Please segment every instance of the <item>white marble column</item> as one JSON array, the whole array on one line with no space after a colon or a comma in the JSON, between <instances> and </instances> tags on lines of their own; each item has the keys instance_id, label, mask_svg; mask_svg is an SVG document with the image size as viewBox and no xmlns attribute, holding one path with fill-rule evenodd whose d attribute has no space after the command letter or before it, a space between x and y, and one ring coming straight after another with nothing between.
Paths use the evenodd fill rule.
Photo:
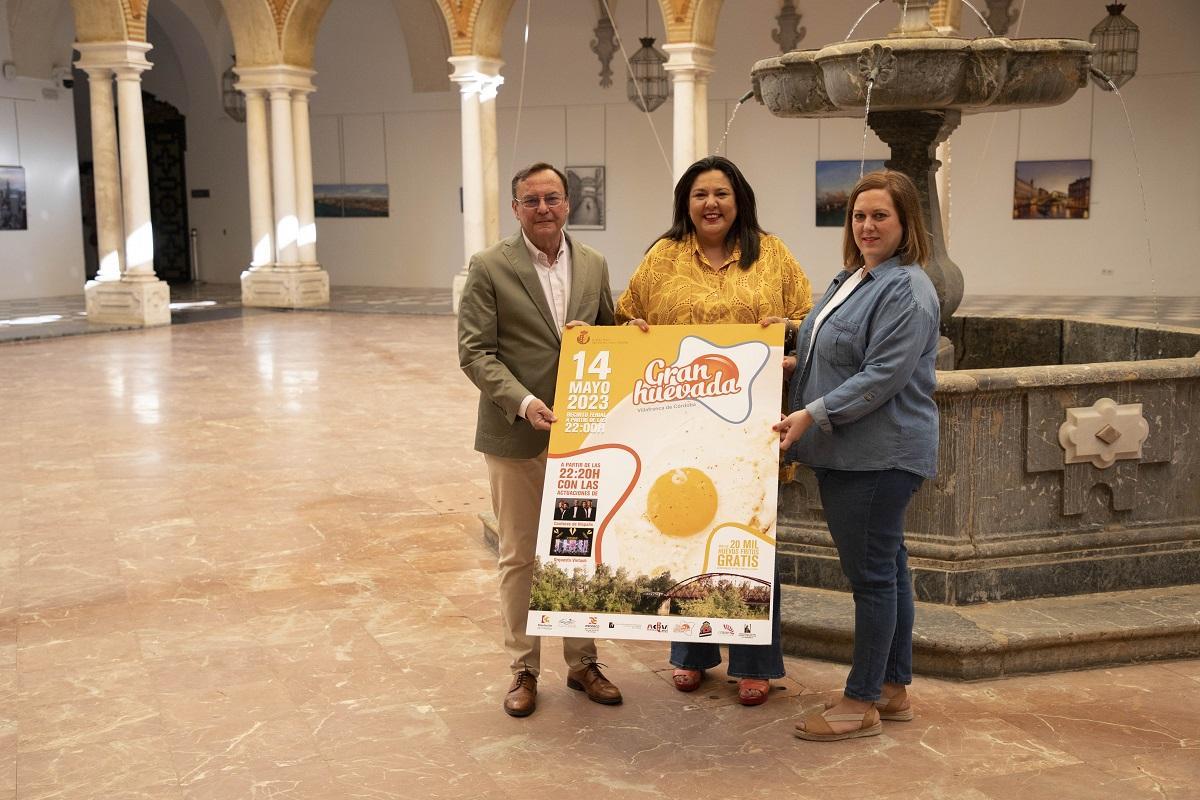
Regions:
<instances>
[{"instance_id":1,"label":"white marble column","mask_svg":"<svg viewBox=\"0 0 1200 800\"><path fill-rule=\"evenodd\" d=\"M301 269L309 271L320 269L316 253L316 233L314 201L308 91L296 89L292 96L292 128L294 144L296 195L296 213L298 225L297 240Z\"/></svg>"},{"instance_id":2,"label":"white marble column","mask_svg":"<svg viewBox=\"0 0 1200 800\"><path fill-rule=\"evenodd\" d=\"M249 198L252 248L250 266L251 270L271 269L274 264L274 240L269 138L265 91L257 89L243 90L246 98L247 153L249 185Z\"/></svg>"},{"instance_id":3,"label":"white marble column","mask_svg":"<svg viewBox=\"0 0 1200 800\"><path fill-rule=\"evenodd\" d=\"M120 168L113 88L113 70L109 67L89 67L90 113L94 187L99 267L96 281L119 281L124 270L124 231Z\"/></svg>"},{"instance_id":4,"label":"white marble column","mask_svg":"<svg viewBox=\"0 0 1200 800\"><path fill-rule=\"evenodd\" d=\"M672 83L674 111L673 122L674 133L673 169L676 181L693 162L708 155L708 129L707 82L713 69L712 60L715 51L711 48L693 43L664 44L663 49L668 55L668 60L664 66L670 75Z\"/></svg>"},{"instance_id":5,"label":"white marble column","mask_svg":"<svg viewBox=\"0 0 1200 800\"><path fill-rule=\"evenodd\" d=\"M296 215L296 189L294 143L292 126L291 93L290 88L277 86L269 90L271 142L271 166L272 174L276 269L290 271L298 270L298 221Z\"/></svg>"},{"instance_id":6,"label":"white marble column","mask_svg":"<svg viewBox=\"0 0 1200 800\"><path fill-rule=\"evenodd\" d=\"M119 171L123 242L116 245L120 278L113 281L111 254L116 226L110 218L106 224L108 266L104 276L85 285L86 310L90 321L150 326L170 323L169 286L156 277L154 270L154 242L151 222L147 159L141 89L141 74L152 66L145 56L152 47L143 41L75 43L81 55L78 66L89 73L109 71L116 77ZM97 174L98 220L101 212L99 199L102 194L109 197L118 190L113 185L111 96L92 100L94 116L98 114L101 142L100 154L107 161L103 166L105 187L100 189L101 175ZM111 215L116 206L107 198L104 214ZM104 94L108 86L100 86L100 94Z\"/></svg>"},{"instance_id":7,"label":"white marble column","mask_svg":"<svg viewBox=\"0 0 1200 800\"><path fill-rule=\"evenodd\" d=\"M294 308L324 305L329 303L329 277L316 260L316 230L313 205L312 164L308 96L313 90L314 71L286 65L259 67L236 67L238 89L247 96L247 135L253 256L251 266L241 277L243 306Z\"/></svg>"},{"instance_id":8,"label":"white marble column","mask_svg":"<svg viewBox=\"0 0 1200 800\"><path fill-rule=\"evenodd\" d=\"M125 235L125 252L126 262L123 278L127 280L155 281L153 261L154 252L151 219L144 118L141 92L141 68L136 65L124 65L116 69L118 119Z\"/></svg>"},{"instance_id":9,"label":"white marble column","mask_svg":"<svg viewBox=\"0 0 1200 800\"><path fill-rule=\"evenodd\" d=\"M498 159L496 149L495 96L504 79L498 74L503 61L479 56L456 56L448 59L456 71L449 77L460 86L461 111L463 224L464 259L462 268L453 281L453 308L457 309L470 257L499 238ZM490 220L489 213L494 216L494 224Z\"/></svg>"},{"instance_id":10,"label":"white marble column","mask_svg":"<svg viewBox=\"0 0 1200 800\"><path fill-rule=\"evenodd\" d=\"M483 183L485 214L485 237L486 247L500 240L500 207L496 113L496 98L502 78L498 78L485 83L481 89L479 98L480 108L480 142L483 159Z\"/></svg>"}]
</instances>

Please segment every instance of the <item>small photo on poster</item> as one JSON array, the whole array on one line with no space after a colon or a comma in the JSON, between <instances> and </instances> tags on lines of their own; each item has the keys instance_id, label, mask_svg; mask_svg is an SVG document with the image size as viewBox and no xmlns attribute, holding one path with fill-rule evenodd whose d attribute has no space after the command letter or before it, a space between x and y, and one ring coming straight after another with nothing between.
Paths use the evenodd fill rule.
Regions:
<instances>
[{"instance_id":1,"label":"small photo on poster","mask_svg":"<svg viewBox=\"0 0 1200 800\"><path fill-rule=\"evenodd\" d=\"M561 556L590 557L592 553L594 530L590 527L566 526L552 528L550 543L550 555Z\"/></svg>"},{"instance_id":2,"label":"small photo on poster","mask_svg":"<svg viewBox=\"0 0 1200 800\"><path fill-rule=\"evenodd\" d=\"M597 504L594 498L560 498L555 501L553 520L577 523L594 523L597 518Z\"/></svg>"}]
</instances>

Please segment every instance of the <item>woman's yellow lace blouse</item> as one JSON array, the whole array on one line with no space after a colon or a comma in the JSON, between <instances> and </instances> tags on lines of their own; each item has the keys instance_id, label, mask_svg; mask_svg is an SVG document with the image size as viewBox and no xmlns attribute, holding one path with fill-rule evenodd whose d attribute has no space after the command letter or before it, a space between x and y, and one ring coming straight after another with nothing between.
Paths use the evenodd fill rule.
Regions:
<instances>
[{"instance_id":1,"label":"woman's yellow lace blouse","mask_svg":"<svg viewBox=\"0 0 1200 800\"><path fill-rule=\"evenodd\" d=\"M736 248L718 269L712 269L692 234L682 241L659 239L645 256L616 304L615 317L619 324L638 317L651 324L753 323L771 315L801 321L813 306L810 283L800 266L780 239L770 234L761 237L759 258L748 268L739 268L740 248Z\"/></svg>"}]
</instances>

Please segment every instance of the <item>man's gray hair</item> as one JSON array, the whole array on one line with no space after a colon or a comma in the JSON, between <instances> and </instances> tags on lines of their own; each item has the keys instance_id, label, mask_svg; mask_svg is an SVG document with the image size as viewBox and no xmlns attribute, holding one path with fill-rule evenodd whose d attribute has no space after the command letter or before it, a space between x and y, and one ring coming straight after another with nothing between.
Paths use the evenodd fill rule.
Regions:
<instances>
[{"instance_id":1,"label":"man's gray hair","mask_svg":"<svg viewBox=\"0 0 1200 800\"><path fill-rule=\"evenodd\" d=\"M563 187L564 194L568 193L568 183L566 175L560 170L549 163L543 162L537 162L518 171L514 176L511 183L512 199L517 200L517 188L519 183L525 180L535 173L548 170L554 172L560 180Z\"/></svg>"}]
</instances>

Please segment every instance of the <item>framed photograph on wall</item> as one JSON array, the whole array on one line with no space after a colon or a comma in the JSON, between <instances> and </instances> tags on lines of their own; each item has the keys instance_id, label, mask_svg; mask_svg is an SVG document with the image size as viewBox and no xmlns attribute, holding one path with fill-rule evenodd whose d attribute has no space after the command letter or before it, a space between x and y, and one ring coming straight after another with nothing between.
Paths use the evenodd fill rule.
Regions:
<instances>
[{"instance_id":1,"label":"framed photograph on wall","mask_svg":"<svg viewBox=\"0 0 1200 800\"><path fill-rule=\"evenodd\" d=\"M17 166L0 166L0 231L11 230L27 230L27 221L26 178L24 168Z\"/></svg>"},{"instance_id":2,"label":"framed photograph on wall","mask_svg":"<svg viewBox=\"0 0 1200 800\"><path fill-rule=\"evenodd\" d=\"M815 197L816 203L815 226L820 227L842 227L844 223L848 198L860 176L860 163L862 175L877 170L884 168L884 159L869 159L864 162L857 160L817 160L815 173L816 179Z\"/></svg>"},{"instance_id":3,"label":"framed photograph on wall","mask_svg":"<svg viewBox=\"0 0 1200 800\"><path fill-rule=\"evenodd\" d=\"M570 210L568 218L568 227L578 230L604 230L606 226L605 191L605 166L567 166L565 170L567 175Z\"/></svg>"},{"instance_id":4,"label":"framed photograph on wall","mask_svg":"<svg viewBox=\"0 0 1200 800\"><path fill-rule=\"evenodd\" d=\"M341 217L389 217L389 189L387 184L315 184L314 189L314 208L315 216L320 218Z\"/></svg>"},{"instance_id":5,"label":"framed photograph on wall","mask_svg":"<svg viewBox=\"0 0 1200 800\"><path fill-rule=\"evenodd\" d=\"M1090 158L1077 160L1017 161L1015 167L1015 177L1013 197L1013 219L1088 219L1090 214L1090 187L1092 164Z\"/></svg>"}]
</instances>

